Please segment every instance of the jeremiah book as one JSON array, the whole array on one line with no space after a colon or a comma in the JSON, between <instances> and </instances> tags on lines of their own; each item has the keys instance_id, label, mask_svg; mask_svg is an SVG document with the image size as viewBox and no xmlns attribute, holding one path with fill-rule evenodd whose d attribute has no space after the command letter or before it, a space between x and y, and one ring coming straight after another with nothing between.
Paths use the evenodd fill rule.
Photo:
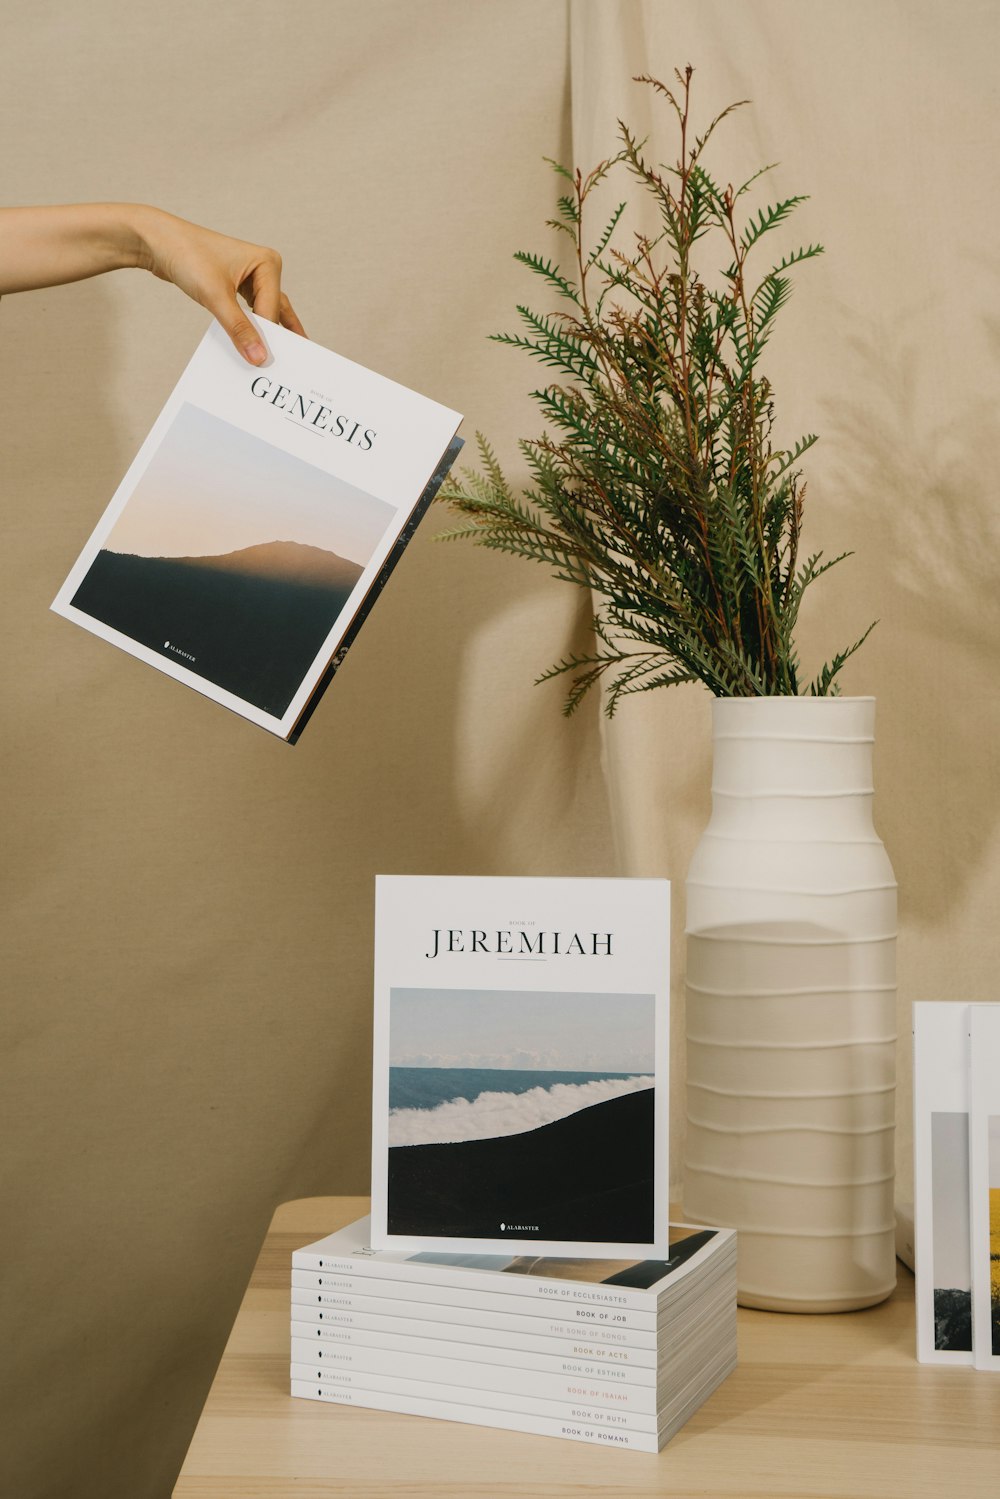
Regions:
<instances>
[{"instance_id":1,"label":"jeremiah book","mask_svg":"<svg viewBox=\"0 0 1000 1499\"><path fill-rule=\"evenodd\" d=\"M272 359L261 369L248 366L216 323L205 335L52 605L54 611L291 743L297 738L460 447L458 413L278 326L265 323Z\"/></svg>"},{"instance_id":2,"label":"jeremiah book","mask_svg":"<svg viewBox=\"0 0 1000 1499\"><path fill-rule=\"evenodd\" d=\"M376 1249L667 1258L668 1098L669 883L661 880L383 876L377 880L371 1242Z\"/></svg>"}]
</instances>

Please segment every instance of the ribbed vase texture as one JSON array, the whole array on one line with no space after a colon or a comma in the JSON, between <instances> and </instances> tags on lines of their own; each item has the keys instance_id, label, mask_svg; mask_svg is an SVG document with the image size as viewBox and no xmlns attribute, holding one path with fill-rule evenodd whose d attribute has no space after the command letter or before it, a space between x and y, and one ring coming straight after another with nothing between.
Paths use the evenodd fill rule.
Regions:
<instances>
[{"instance_id":1,"label":"ribbed vase texture","mask_svg":"<svg viewBox=\"0 0 1000 1499\"><path fill-rule=\"evenodd\" d=\"M748 1306L803 1312L838 1311L874 1304L889 1295L895 1283L893 1192L894 1148L896 887L891 865L872 821L873 698L763 698L714 701L713 811L691 862L687 887L687 1134L683 1204L689 1220L738 1228L739 1302Z\"/></svg>"}]
</instances>

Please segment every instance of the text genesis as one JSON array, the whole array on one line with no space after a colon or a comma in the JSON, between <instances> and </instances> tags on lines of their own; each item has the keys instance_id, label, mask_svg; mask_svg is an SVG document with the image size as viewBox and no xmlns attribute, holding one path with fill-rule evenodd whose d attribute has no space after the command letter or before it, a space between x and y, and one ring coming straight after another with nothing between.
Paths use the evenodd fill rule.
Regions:
<instances>
[{"instance_id":1,"label":"text genesis","mask_svg":"<svg viewBox=\"0 0 1000 1499\"><path fill-rule=\"evenodd\" d=\"M334 414L333 409L314 393L306 395L296 393L288 387L273 381L268 375L257 375L250 385L252 395L285 413L286 418L317 432L326 432L356 446L360 452L372 449L377 433L372 429L362 429L361 422L343 414Z\"/></svg>"}]
</instances>

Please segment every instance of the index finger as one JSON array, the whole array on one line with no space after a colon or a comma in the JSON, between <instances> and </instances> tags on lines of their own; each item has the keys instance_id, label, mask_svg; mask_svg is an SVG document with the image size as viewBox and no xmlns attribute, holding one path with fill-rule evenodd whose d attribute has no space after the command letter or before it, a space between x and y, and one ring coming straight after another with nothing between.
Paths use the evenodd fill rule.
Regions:
<instances>
[{"instance_id":1,"label":"index finger","mask_svg":"<svg viewBox=\"0 0 1000 1499\"><path fill-rule=\"evenodd\" d=\"M250 299L252 310L272 322L278 322L281 303L280 280L280 262L275 256L274 260L263 259L257 263L250 278Z\"/></svg>"},{"instance_id":2,"label":"index finger","mask_svg":"<svg viewBox=\"0 0 1000 1499\"><path fill-rule=\"evenodd\" d=\"M280 300L280 313L279 320L282 326L304 337L308 336L298 316L285 293L281 293Z\"/></svg>"}]
</instances>

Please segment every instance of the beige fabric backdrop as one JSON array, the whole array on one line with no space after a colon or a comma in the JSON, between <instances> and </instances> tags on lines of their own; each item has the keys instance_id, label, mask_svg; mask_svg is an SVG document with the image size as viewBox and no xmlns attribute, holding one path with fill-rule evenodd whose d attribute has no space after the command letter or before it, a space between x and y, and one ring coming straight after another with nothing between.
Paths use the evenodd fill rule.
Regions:
<instances>
[{"instance_id":1,"label":"beige fabric backdrop","mask_svg":"<svg viewBox=\"0 0 1000 1499\"><path fill-rule=\"evenodd\" d=\"M2 302L3 1003L0 1063L4 1437L0 1492L22 1499L144 1499L167 1494L274 1202L305 1193L365 1190L368 1169L371 909L374 872L608 873L615 869L613 806L622 871L664 873L679 882L708 805L708 700L694 691L640 702L605 736L594 705L569 724L559 716L559 688L532 690L535 673L585 637L582 601L526 564L432 543L443 517L426 522L299 746L289 749L46 612L49 603L205 325L199 310L153 278L133 273ZM756 105L725 137L724 174L778 158L777 187L812 192L799 229L829 246L826 260L804 269L771 363L788 436L815 426L824 438L810 459L810 541L859 554L821 588L804 630L809 657L883 619L844 688L879 695L878 818L901 880L901 1007L918 997L994 998L1000 872L998 730L996 201L988 190L996 125L997 10L991 3L878 0L563 4L563 0L304 0L298 6L48 2L4 7L0 83L7 202L142 199L281 249L288 288L312 336L467 413L516 465L514 438L535 431L531 366L484 340L530 291L510 253L546 245L553 184L540 158L606 155L620 109L646 105L625 76L695 62L705 108L750 94ZM902 1186L907 1183L908 1051L903 1045L900 1096Z\"/></svg>"}]
</instances>

